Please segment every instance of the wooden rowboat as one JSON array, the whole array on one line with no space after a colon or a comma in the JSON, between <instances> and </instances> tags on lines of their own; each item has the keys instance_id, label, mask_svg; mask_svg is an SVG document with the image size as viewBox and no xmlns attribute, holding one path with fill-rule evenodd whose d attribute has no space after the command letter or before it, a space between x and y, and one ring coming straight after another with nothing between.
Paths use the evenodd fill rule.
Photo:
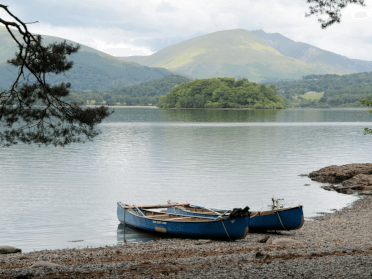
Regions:
<instances>
[{"instance_id":1,"label":"wooden rowboat","mask_svg":"<svg viewBox=\"0 0 372 279\"><path fill-rule=\"evenodd\" d=\"M243 216L219 216L215 217L211 216L204 217L200 216L187 216L180 214L173 214L165 212L155 212L153 209L174 207L176 204L139 206L130 206L118 201L117 206L117 214L118 218L121 223L131 227L156 233L165 234L171 236L186 238L197 238L220 239L233 240L245 238L248 233L247 217ZM191 204L177 204L181 206L188 206Z\"/></svg>"},{"instance_id":2,"label":"wooden rowboat","mask_svg":"<svg viewBox=\"0 0 372 279\"><path fill-rule=\"evenodd\" d=\"M299 229L303 226L304 222L303 207L300 205L295 207L287 208L276 209L267 211L262 211L250 212L250 216L246 217L250 232L260 231L275 230L294 230ZM173 214L179 214L188 216L209 217L215 218L220 215L225 214L227 217L231 211L227 210L222 210L207 208L201 206L180 204L177 204L173 206L168 208L168 213Z\"/></svg>"}]
</instances>

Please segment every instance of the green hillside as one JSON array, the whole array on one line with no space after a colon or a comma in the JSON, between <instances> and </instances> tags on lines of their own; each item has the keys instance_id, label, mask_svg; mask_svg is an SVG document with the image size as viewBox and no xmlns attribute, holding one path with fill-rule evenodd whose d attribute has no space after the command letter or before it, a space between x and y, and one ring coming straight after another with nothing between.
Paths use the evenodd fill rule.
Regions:
<instances>
[{"instance_id":1,"label":"green hillside","mask_svg":"<svg viewBox=\"0 0 372 279\"><path fill-rule=\"evenodd\" d=\"M147 81L161 78L172 73L164 68L153 68L142 66L137 63L128 61L124 61L89 47L82 45L79 52L68 57L74 62L73 68L64 75L51 76L49 82L52 84L62 82L71 82L73 90L88 90L94 88L101 90L108 90L114 87L119 87L132 85ZM11 58L18 49L4 27L0 27L0 45L2 46L0 50L0 88L5 89L9 88L14 80L18 70L4 61ZM64 39L55 37L43 36L44 40L44 44L63 41ZM66 42L76 44L70 40Z\"/></svg>"},{"instance_id":2,"label":"green hillside","mask_svg":"<svg viewBox=\"0 0 372 279\"><path fill-rule=\"evenodd\" d=\"M304 76L301 80L272 82L265 83L266 86L274 85L280 95L288 95L292 96L301 95L307 92L324 92L324 96L328 98L344 94L355 95L361 94L363 95L372 94L372 72L363 72L365 73L360 73L344 75L336 75L332 74L320 75L312 75Z\"/></svg>"},{"instance_id":3,"label":"green hillside","mask_svg":"<svg viewBox=\"0 0 372 279\"><path fill-rule=\"evenodd\" d=\"M257 82L269 79L298 79L305 75L316 73L320 73L316 68L296 59L284 56L252 33L246 30L239 29L235 30L221 31L191 39L163 49L150 56L144 57L140 59L136 56L136 61L141 64L153 67L163 67L176 72L195 78L226 77L247 78L251 81Z\"/></svg>"},{"instance_id":4,"label":"green hillside","mask_svg":"<svg viewBox=\"0 0 372 279\"><path fill-rule=\"evenodd\" d=\"M344 75L327 74L325 75L314 75L304 76L302 80L290 81L284 81L265 83L266 86L275 86L280 96L284 97L285 100L288 107L294 107L298 106L303 107L357 107L361 106L359 100L366 97L368 94L372 94L372 72L362 72L364 73L359 73Z\"/></svg>"},{"instance_id":5,"label":"green hillside","mask_svg":"<svg viewBox=\"0 0 372 279\"><path fill-rule=\"evenodd\" d=\"M158 106L162 108L236 108L259 109L280 109L285 108L283 101L276 93L274 86L268 88L264 85L260 85L255 83L250 82L246 79L237 80L234 78L214 78L208 79L196 80L181 84L165 95L160 96Z\"/></svg>"},{"instance_id":6,"label":"green hillside","mask_svg":"<svg viewBox=\"0 0 372 279\"><path fill-rule=\"evenodd\" d=\"M180 84L190 81L190 79L177 75L170 75L162 78L146 82L136 85L124 87L116 88L112 88L107 94L113 94L117 96L124 96L126 95L132 97L142 97L146 96L151 97L158 97L167 93Z\"/></svg>"},{"instance_id":7,"label":"green hillside","mask_svg":"<svg viewBox=\"0 0 372 279\"><path fill-rule=\"evenodd\" d=\"M162 78L142 83L135 85L117 88L113 88L107 91L102 91L95 88L91 90L79 91L75 90L71 90L69 96L63 99L67 101L89 104L104 104L112 106L117 105L143 105L141 106L156 105L159 101L159 96L168 93L175 87L180 84L190 81L189 79L178 75L169 75Z\"/></svg>"}]
</instances>

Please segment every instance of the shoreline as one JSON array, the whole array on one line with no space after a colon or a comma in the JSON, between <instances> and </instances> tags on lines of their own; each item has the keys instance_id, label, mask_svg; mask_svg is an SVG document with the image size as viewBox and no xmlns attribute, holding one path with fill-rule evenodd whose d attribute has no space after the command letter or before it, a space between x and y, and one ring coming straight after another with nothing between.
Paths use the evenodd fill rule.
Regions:
<instances>
[{"instance_id":1,"label":"shoreline","mask_svg":"<svg viewBox=\"0 0 372 279\"><path fill-rule=\"evenodd\" d=\"M17 254L0 255L0 279L9 278L20 275L29 276L24 278L93 278L217 278L256 278L263 276L283 278L290 277L311 277L318 278L335 277L351 278L349 277L368 278L372 275L372 211L372 196L362 196L358 200L340 210L320 216L310 218L300 230L286 231L279 233L251 233L244 239L233 242L209 240L172 239L163 239L152 241L93 248L47 250ZM29 267L40 261L51 262L61 266L49 267ZM262 240L269 237L266 243Z\"/></svg>"},{"instance_id":2,"label":"shoreline","mask_svg":"<svg viewBox=\"0 0 372 279\"><path fill-rule=\"evenodd\" d=\"M268 111L275 110L273 111L292 110L319 110L330 109L335 110L333 109L348 110L369 110L369 108L344 108L340 107L320 108L310 108L292 107L281 109L264 109L242 108L167 108L167 109L156 107L158 106L128 106L122 105L108 106L104 105L105 107L114 108L150 108L154 109L175 110L247 110L264 111ZM99 107L102 105L86 105L86 107Z\"/></svg>"}]
</instances>

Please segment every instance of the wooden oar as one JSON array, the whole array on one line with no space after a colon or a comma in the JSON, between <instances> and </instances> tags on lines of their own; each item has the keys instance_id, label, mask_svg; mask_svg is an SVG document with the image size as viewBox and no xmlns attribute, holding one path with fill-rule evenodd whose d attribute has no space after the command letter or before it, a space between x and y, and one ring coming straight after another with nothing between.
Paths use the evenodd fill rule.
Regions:
<instances>
[{"instance_id":1,"label":"wooden oar","mask_svg":"<svg viewBox=\"0 0 372 279\"><path fill-rule=\"evenodd\" d=\"M221 213L217 212L210 208L207 208L202 206L194 205L190 205L191 207L195 207L203 209L206 209L218 215L223 215ZM225 211L224 215L226 213Z\"/></svg>"},{"instance_id":2,"label":"wooden oar","mask_svg":"<svg viewBox=\"0 0 372 279\"><path fill-rule=\"evenodd\" d=\"M148 209L165 208L177 206L190 206L190 204L189 203L186 203L182 204L173 204L157 205L149 205L137 206L138 208L147 209ZM126 206L123 208L128 209L133 209L136 207L134 206Z\"/></svg>"}]
</instances>

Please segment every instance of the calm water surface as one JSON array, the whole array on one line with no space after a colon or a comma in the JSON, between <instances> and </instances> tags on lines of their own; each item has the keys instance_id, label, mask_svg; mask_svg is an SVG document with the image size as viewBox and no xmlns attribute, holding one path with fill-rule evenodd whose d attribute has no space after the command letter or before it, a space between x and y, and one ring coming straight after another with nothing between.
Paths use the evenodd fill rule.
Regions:
<instances>
[{"instance_id":1,"label":"calm water surface","mask_svg":"<svg viewBox=\"0 0 372 279\"><path fill-rule=\"evenodd\" d=\"M148 108L117 108L112 116L99 127L103 132L94 142L62 148L21 145L0 149L0 245L12 245L27 251L73 247L112 245L123 240L123 229L116 218L116 202L120 200L129 204L160 204L170 200L221 208L250 206L252 210L266 210L272 197L284 199L285 206L304 205L305 217L315 216L319 212L328 212L332 209L339 209L354 201L356 197L325 191L319 187L323 185L297 175L335 164L361 163L370 162L372 152L371 137L363 135L363 127L372 127L372 115L366 110L305 110L257 111L181 110L163 110ZM126 236L130 242L151 239L151 235L128 230Z\"/></svg>"}]
</instances>

